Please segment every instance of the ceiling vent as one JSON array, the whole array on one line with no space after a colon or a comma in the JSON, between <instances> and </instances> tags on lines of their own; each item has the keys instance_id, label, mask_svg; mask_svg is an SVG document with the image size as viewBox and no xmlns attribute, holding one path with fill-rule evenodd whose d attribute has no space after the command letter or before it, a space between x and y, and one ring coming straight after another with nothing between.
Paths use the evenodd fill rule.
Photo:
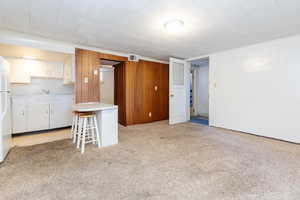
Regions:
<instances>
[{"instance_id":1,"label":"ceiling vent","mask_svg":"<svg viewBox=\"0 0 300 200\"><path fill-rule=\"evenodd\" d=\"M139 60L139 56L137 55L132 55L134 54L128 56L128 60L131 61L138 62Z\"/></svg>"}]
</instances>

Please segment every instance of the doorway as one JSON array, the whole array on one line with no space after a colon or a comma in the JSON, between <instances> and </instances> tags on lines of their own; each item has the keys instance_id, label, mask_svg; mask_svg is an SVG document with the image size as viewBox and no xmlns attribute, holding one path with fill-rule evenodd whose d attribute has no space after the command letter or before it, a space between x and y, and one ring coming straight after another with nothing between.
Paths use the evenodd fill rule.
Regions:
<instances>
[{"instance_id":1,"label":"doorway","mask_svg":"<svg viewBox=\"0 0 300 200\"><path fill-rule=\"evenodd\" d=\"M194 123L198 123L204 125L209 125L209 58L207 57L208 58L203 58L191 61L190 62L191 65L190 72L190 121Z\"/></svg>"},{"instance_id":2,"label":"doorway","mask_svg":"<svg viewBox=\"0 0 300 200\"><path fill-rule=\"evenodd\" d=\"M118 120L121 125L126 125L125 120L125 94L124 96L125 88L125 81L124 77L125 73L125 65L124 61L109 60L105 59L101 59L100 61L101 65L99 70L100 72L100 102L102 103L113 104L118 106Z\"/></svg>"}]
</instances>

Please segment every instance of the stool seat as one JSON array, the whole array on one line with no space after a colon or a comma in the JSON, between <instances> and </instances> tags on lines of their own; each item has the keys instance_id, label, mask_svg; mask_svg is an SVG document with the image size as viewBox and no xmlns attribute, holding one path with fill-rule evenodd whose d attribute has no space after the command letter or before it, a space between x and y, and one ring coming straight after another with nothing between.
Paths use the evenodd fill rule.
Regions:
<instances>
[{"instance_id":1,"label":"stool seat","mask_svg":"<svg viewBox=\"0 0 300 200\"><path fill-rule=\"evenodd\" d=\"M86 115L79 114L79 117L82 118L87 118L95 116L94 114L84 114Z\"/></svg>"}]
</instances>

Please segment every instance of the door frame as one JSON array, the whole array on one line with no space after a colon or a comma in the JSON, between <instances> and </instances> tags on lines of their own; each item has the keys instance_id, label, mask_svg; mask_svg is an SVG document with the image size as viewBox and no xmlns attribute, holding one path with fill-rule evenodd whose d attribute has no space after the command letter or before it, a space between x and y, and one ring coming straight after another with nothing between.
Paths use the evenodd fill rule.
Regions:
<instances>
[{"instance_id":1,"label":"door frame","mask_svg":"<svg viewBox=\"0 0 300 200\"><path fill-rule=\"evenodd\" d=\"M187 63L188 67L189 65L189 70L191 70L191 65L193 61L204 59L208 59L208 66L209 70L208 79L208 105L209 103L208 119L209 125L207 126L212 126L213 122L212 121L215 117L213 116L212 109L213 105L212 96L212 90L215 89L216 85L215 83L211 83L213 82L212 79L213 72L211 66L211 60L210 56L205 56L201 57L193 58L190 59L186 59ZM196 101L195 102L193 97L193 99L194 103L198 103L198 97ZM195 91L196 95L198 92L199 91ZM190 116L189 119L190 121ZM189 113L190 115L190 112Z\"/></svg>"}]
</instances>

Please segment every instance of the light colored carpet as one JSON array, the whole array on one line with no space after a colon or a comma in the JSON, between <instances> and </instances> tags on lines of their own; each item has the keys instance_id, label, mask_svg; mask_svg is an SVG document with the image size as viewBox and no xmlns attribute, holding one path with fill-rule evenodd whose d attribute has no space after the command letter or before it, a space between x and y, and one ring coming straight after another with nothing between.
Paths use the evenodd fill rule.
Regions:
<instances>
[{"instance_id":1,"label":"light colored carpet","mask_svg":"<svg viewBox=\"0 0 300 200\"><path fill-rule=\"evenodd\" d=\"M146 199L157 200L180 200L191 199L226 200L237 199L246 200L250 199L269 200L298 200L300 196L300 146L279 141L189 123L171 126L165 121L156 123L119 128L120 144L110 147L99 149L89 144L83 156L73 145L70 140L66 140L26 147L14 148L10 153L5 163L0 166L0 199L7 200L40 200L71 199L136 200Z\"/></svg>"}]
</instances>

